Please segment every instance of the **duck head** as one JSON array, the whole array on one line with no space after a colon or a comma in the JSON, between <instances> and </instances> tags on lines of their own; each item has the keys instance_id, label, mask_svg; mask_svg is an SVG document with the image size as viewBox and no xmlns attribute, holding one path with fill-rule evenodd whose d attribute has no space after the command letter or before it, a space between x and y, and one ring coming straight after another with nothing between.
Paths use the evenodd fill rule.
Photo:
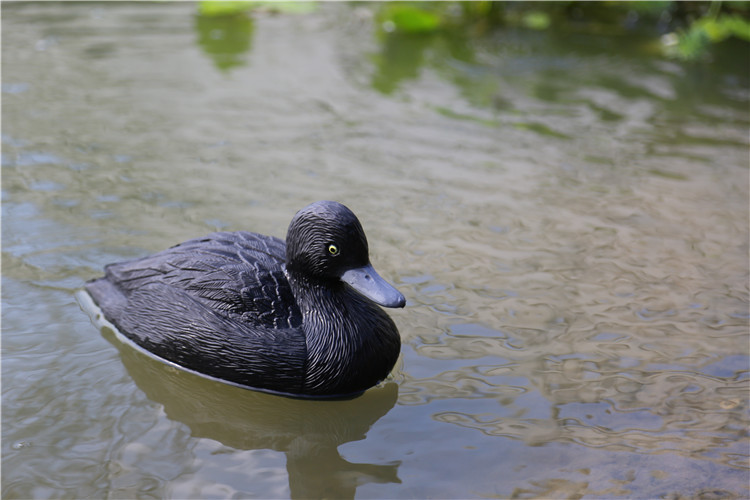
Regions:
<instances>
[{"instance_id":1,"label":"duck head","mask_svg":"<svg viewBox=\"0 0 750 500\"><path fill-rule=\"evenodd\" d=\"M404 296L377 273L370 263L367 239L359 221L352 211L342 204L331 201L320 201L309 205L298 212L291 221L286 237L286 266L288 271L311 280L325 283L334 280L346 283L362 295L384 307L402 307L406 304Z\"/></svg>"}]
</instances>

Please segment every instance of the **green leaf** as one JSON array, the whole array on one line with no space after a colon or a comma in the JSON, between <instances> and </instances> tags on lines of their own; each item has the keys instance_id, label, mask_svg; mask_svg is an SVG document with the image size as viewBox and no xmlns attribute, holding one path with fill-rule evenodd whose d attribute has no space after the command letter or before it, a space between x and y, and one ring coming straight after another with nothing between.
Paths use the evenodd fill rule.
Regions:
<instances>
[{"instance_id":1,"label":"green leaf","mask_svg":"<svg viewBox=\"0 0 750 500\"><path fill-rule=\"evenodd\" d=\"M667 36L667 50L668 54L689 60L695 59L703 55L711 44L721 42L733 36L750 42L750 22L739 15L722 14L717 17L704 17L694 22L686 32Z\"/></svg>"},{"instance_id":2,"label":"green leaf","mask_svg":"<svg viewBox=\"0 0 750 500\"><path fill-rule=\"evenodd\" d=\"M743 40L750 41L750 21L747 20L738 15L731 16L724 16L725 20L723 21L726 26L728 32L732 35Z\"/></svg>"}]
</instances>

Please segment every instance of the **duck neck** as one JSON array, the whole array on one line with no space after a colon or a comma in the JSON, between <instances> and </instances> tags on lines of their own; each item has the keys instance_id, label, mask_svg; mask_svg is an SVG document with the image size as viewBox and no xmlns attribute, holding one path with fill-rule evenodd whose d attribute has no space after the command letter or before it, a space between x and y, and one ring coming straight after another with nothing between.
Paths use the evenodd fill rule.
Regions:
<instances>
[{"instance_id":1,"label":"duck neck","mask_svg":"<svg viewBox=\"0 0 750 500\"><path fill-rule=\"evenodd\" d=\"M400 338L396 328L389 316L375 304L361 296L342 282L314 282L301 276L286 272L302 316L302 328L305 334L307 351L306 384L309 391L331 392L343 394L361 391L377 383L388 375L400 352Z\"/></svg>"},{"instance_id":2,"label":"duck neck","mask_svg":"<svg viewBox=\"0 0 750 500\"><path fill-rule=\"evenodd\" d=\"M302 317L302 327L305 332L309 349L319 349L332 346L347 347L357 335L356 329L351 328L350 310L352 305L362 301L341 281L321 282L313 281L289 272L287 274Z\"/></svg>"}]
</instances>

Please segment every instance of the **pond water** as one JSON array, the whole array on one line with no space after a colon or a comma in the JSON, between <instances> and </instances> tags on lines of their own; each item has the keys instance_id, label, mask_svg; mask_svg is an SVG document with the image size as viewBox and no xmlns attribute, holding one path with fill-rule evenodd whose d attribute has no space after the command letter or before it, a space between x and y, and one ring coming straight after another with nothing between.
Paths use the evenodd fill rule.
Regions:
<instances>
[{"instance_id":1,"label":"pond water","mask_svg":"<svg viewBox=\"0 0 750 500\"><path fill-rule=\"evenodd\" d=\"M748 45L727 46L710 62L682 63L663 58L651 37L506 30L482 33L382 36L374 29L373 4L325 4L301 13L263 14L229 20L197 17L194 3L3 3L2 12L2 498L748 498L750 476L748 426L748 193ZM319 199L337 199L354 210L367 232L374 266L408 298L407 308L390 312L403 336L402 358L387 382L354 400L327 402L293 400L229 387L165 366L116 342L111 331L94 326L75 294L109 262L141 256L218 229L254 231L283 237L295 210Z\"/></svg>"}]
</instances>

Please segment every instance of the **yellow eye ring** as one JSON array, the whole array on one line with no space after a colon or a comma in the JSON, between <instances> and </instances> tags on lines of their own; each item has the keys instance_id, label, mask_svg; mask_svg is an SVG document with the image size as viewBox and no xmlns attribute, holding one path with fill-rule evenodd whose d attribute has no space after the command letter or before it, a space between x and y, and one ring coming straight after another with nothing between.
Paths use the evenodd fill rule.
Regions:
<instances>
[{"instance_id":1,"label":"yellow eye ring","mask_svg":"<svg viewBox=\"0 0 750 500\"><path fill-rule=\"evenodd\" d=\"M330 255L335 256L339 254L339 248L335 245L334 244L330 244L328 247L328 251Z\"/></svg>"}]
</instances>

